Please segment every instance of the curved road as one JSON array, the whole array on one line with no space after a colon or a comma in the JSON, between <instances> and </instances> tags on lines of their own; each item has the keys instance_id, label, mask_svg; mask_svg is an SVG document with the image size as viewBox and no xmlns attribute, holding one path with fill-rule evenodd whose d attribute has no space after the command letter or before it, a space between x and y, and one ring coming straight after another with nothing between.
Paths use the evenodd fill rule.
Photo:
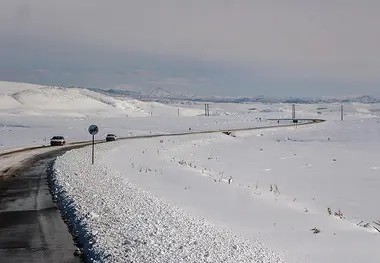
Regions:
<instances>
[{"instance_id":1,"label":"curved road","mask_svg":"<svg viewBox=\"0 0 380 263\"><path fill-rule=\"evenodd\" d=\"M73 239L69 232L67 227L62 219L59 211L56 205L52 200L47 182L49 167L57 156L61 155L69 149L84 147L81 145L54 150L29 158L19 165L7 170L5 174L11 175L0 183L0 262L80 262L80 258L74 256L75 247Z\"/></svg>"},{"instance_id":2,"label":"curved road","mask_svg":"<svg viewBox=\"0 0 380 263\"><path fill-rule=\"evenodd\" d=\"M61 218L60 212L52 199L47 181L54 159L70 150L90 145L88 141L73 143L63 147L52 147L40 146L21 149L0 154L0 160L24 153L35 153L13 166L3 168L0 173L0 262L81 262L80 258L74 256L75 247L73 238L69 232L67 226ZM221 132L276 128L294 126L290 125L285 125L237 129L204 131L169 134L162 134L125 137L120 139L135 139L151 137L158 137ZM311 120L307 123L297 124L302 125L325 121L323 120ZM104 143L104 141L96 141L96 143Z\"/></svg>"}]
</instances>

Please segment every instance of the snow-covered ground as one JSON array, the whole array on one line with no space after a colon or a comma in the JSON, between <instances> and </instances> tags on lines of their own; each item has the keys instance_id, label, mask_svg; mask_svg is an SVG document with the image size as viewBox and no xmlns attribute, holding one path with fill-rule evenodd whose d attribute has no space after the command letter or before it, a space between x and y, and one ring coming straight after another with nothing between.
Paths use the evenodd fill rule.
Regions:
<instances>
[{"instance_id":1,"label":"snow-covered ground","mask_svg":"<svg viewBox=\"0 0 380 263\"><path fill-rule=\"evenodd\" d=\"M205 117L200 115L204 113L202 104L193 105L189 109L181 105L166 105L154 102L142 102L126 98L123 100L114 98L94 92L82 89L47 87L31 84L0 82L0 151L15 147L41 145L49 145L49 139L55 135L63 135L68 142L87 140L91 138L86 129L92 124L96 124L101 128L97 138L104 139L107 133L114 133L120 137L157 133L167 133L205 130L222 129L268 125L265 121L259 122L257 118L264 118L263 114L248 112L248 106L230 115L215 112L215 116Z\"/></svg>"},{"instance_id":2,"label":"snow-covered ground","mask_svg":"<svg viewBox=\"0 0 380 263\"><path fill-rule=\"evenodd\" d=\"M291 105L283 104L231 104L227 103L221 104L210 103L210 112L212 116L207 117L202 116L204 104L199 103L168 105L152 102L142 102L125 98L124 100L114 98L91 91L80 89L47 87L31 84L0 82L0 151L16 147L49 144L49 139L55 135L63 135L68 142L86 140L90 139L87 129L91 124L96 124L101 128L97 138L103 139L107 133L114 133L120 137L145 134L182 132L189 131L211 130L265 126L272 124L264 120L272 118L291 118ZM330 105L296 105L296 116L300 118L319 118L333 120L340 119L340 105L328 104ZM345 119L370 118L377 115L379 105L347 104L345 108ZM262 121L258 121L261 117Z\"/></svg>"},{"instance_id":3,"label":"snow-covered ground","mask_svg":"<svg viewBox=\"0 0 380 263\"><path fill-rule=\"evenodd\" d=\"M53 181L55 196L85 243L86 252L95 259L113 262L212 262L378 262L380 241L379 225L380 213L377 208L380 197L378 189L380 184L378 152L380 141L379 104L346 103L345 108L345 122L340 122L340 104L296 105L296 116L300 118L321 118L329 121L308 126L237 132L235 137L217 133L118 141L96 146L96 165L91 165L89 147L71 151L56 160ZM270 118L291 118L291 104L210 104L211 117L202 116L204 103L169 105L110 97L86 90L54 88L25 84L1 82L0 87L0 147L0 152L16 147L48 144L52 135L64 135L68 142L91 139L87 129L90 124L97 124L101 129L96 139L103 139L107 133L114 133L121 137L134 135L226 129L278 125ZM7 165L4 159L0 165Z\"/></svg>"},{"instance_id":4,"label":"snow-covered ground","mask_svg":"<svg viewBox=\"0 0 380 263\"><path fill-rule=\"evenodd\" d=\"M250 263L255 262L283 262L278 254L267 248L258 240L252 241L233 232L224 227L219 227L200 217L191 215L180 207L159 198L133 183L124 174L116 172L110 168L105 159L98 159L95 165L88 165L88 149L82 149L58 158L55 167L55 176L53 180L53 191L71 225L80 226L75 230L85 242L84 251L94 262L242 262ZM104 155L117 144L96 147L98 155Z\"/></svg>"},{"instance_id":5,"label":"snow-covered ground","mask_svg":"<svg viewBox=\"0 0 380 263\"><path fill-rule=\"evenodd\" d=\"M69 141L89 140L87 129L90 124L97 124L100 128L99 138L104 138L106 134L110 132L122 136L156 133L183 132L190 130L227 129L231 128L265 126L269 124L264 119L277 118L291 118L291 104L264 104L260 103L252 104L210 103L210 117L200 116L204 113L204 104L195 102L173 105L167 105L154 102L143 102L127 98L115 98L84 89L48 87L38 85L0 81L0 151L9 148L31 145L44 145L49 143L49 139L55 135L63 135ZM312 105L296 105L296 117L301 118L318 118L336 120L340 118L340 105L331 104L323 105ZM370 105L365 104L352 103L345 105L345 119L370 118L379 113L380 105L374 104ZM260 117L263 121L259 122Z\"/></svg>"},{"instance_id":6,"label":"snow-covered ground","mask_svg":"<svg viewBox=\"0 0 380 263\"><path fill-rule=\"evenodd\" d=\"M228 262L255 262L265 255L276 263L272 251L286 262L378 262L379 256L380 234L374 227L379 228L380 213L377 208L380 197L378 190L380 184L378 150L380 145L379 120L369 118L342 122L336 121L295 128L281 128L249 132L236 132L236 138L222 134L194 135L175 137L134 140L99 146L98 163L94 166L89 165L89 149L78 150L67 154L56 161L57 184L66 191L62 198L73 201L72 206L82 208L76 211L76 216L86 222L86 230L93 234L99 246L112 258L142 255L147 257L136 261L169 262L170 257L175 262L181 262L177 256L182 256L181 241L190 238L210 251L212 246L196 226L184 225L176 221L200 222L212 226L212 235L217 237L227 229L232 233L239 236L237 243L244 242L244 248L238 253L244 256L257 250L264 251L253 260L239 261L231 255ZM217 253L213 257L230 248L231 244L220 241L215 249ZM194 258L196 262L207 262L200 254ZM178 216L177 208L181 208L180 219L173 219L173 214ZM200 252L199 248L191 247L192 251ZM144 202L146 195L152 198ZM89 182L102 182L97 185ZM126 241L135 238L135 242ZM173 240L173 235L179 238ZM223 261L219 258L215 262Z\"/></svg>"}]
</instances>

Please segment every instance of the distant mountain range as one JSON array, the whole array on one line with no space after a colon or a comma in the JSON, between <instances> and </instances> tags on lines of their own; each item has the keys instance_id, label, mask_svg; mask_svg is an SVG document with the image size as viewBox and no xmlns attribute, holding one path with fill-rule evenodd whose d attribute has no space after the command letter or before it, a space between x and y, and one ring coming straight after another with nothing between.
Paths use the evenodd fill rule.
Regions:
<instances>
[{"instance_id":1,"label":"distant mountain range","mask_svg":"<svg viewBox=\"0 0 380 263\"><path fill-rule=\"evenodd\" d=\"M190 94L174 93L161 88L156 88L145 90L134 91L130 90L112 89L103 89L87 88L90 90L116 97L128 97L143 101L155 101L163 103L181 102L185 101L192 102L203 102L226 103L252 103L256 102L265 103L287 103L304 104L327 103L341 103L354 102L367 104L380 103L380 97L369 96L369 95L349 97L339 98L300 98L296 97L282 98L269 97L265 96L245 97L234 97L212 96L198 96Z\"/></svg>"}]
</instances>

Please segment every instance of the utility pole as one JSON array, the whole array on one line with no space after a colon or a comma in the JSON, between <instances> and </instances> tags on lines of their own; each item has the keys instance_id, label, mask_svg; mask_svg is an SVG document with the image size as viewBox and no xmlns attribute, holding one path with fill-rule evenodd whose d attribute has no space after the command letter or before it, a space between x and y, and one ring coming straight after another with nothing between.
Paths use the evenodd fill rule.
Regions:
<instances>
[{"instance_id":1,"label":"utility pole","mask_svg":"<svg viewBox=\"0 0 380 263\"><path fill-rule=\"evenodd\" d=\"M292 104L292 119L295 119L295 104Z\"/></svg>"},{"instance_id":2,"label":"utility pole","mask_svg":"<svg viewBox=\"0 0 380 263\"><path fill-rule=\"evenodd\" d=\"M210 116L209 113L209 104L206 103L205 106L205 116Z\"/></svg>"},{"instance_id":3,"label":"utility pole","mask_svg":"<svg viewBox=\"0 0 380 263\"><path fill-rule=\"evenodd\" d=\"M341 106L340 109L341 107L340 113L341 111L341 121L343 121L344 117L343 105L341 105Z\"/></svg>"}]
</instances>

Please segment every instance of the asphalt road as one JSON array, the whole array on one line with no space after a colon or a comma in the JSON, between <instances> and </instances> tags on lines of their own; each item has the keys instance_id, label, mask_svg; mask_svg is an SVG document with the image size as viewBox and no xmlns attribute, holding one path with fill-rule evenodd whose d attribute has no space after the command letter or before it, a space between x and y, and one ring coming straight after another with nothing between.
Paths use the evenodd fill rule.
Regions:
<instances>
[{"instance_id":1,"label":"asphalt road","mask_svg":"<svg viewBox=\"0 0 380 263\"><path fill-rule=\"evenodd\" d=\"M74 256L75 247L73 239L66 225L62 219L59 211L51 196L47 182L48 168L56 157L64 153L68 148L60 150L45 153L32 158L13 171L18 173L0 182L0 262L81 262L79 258Z\"/></svg>"}]
</instances>

